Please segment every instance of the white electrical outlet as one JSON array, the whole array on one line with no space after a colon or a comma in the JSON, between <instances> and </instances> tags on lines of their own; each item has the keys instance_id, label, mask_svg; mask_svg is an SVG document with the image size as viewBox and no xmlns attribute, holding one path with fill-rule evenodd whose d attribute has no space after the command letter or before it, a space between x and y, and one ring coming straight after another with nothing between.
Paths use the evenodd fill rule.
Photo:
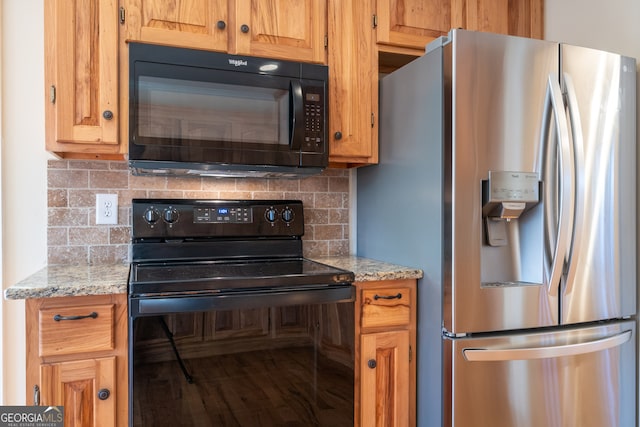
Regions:
<instances>
[{"instance_id":1,"label":"white electrical outlet","mask_svg":"<svg viewBox=\"0 0 640 427\"><path fill-rule=\"evenodd\" d=\"M118 224L118 194L96 194L96 224Z\"/></svg>"}]
</instances>

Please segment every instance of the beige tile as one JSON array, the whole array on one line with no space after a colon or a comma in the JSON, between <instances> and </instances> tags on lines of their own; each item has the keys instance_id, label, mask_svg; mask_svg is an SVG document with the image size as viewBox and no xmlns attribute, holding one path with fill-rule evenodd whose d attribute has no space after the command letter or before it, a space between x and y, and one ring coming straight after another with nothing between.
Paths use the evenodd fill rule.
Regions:
<instances>
[{"instance_id":1,"label":"beige tile","mask_svg":"<svg viewBox=\"0 0 640 427\"><path fill-rule=\"evenodd\" d=\"M167 180L167 189L173 190L192 191L198 191L202 189L202 178L198 177L173 177L168 179Z\"/></svg>"},{"instance_id":2,"label":"beige tile","mask_svg":"<svg viewBox=\"0 0 640 427\"><path fill-rule=\"evenodd\" d=\"M88 263L88 246L50 246L48 249L48 260L50 265L58 265L62 264L69 265L79 265Z\"/></svg>"},{"instance_id":3,"label":"beige tile","mask_svg":"<svg viewBox=\"0 0 640 427\"><path fill-rule=\"evenodd\" d=\"M48 211L48 223L50 227L66 226L70 227L77 226L85 226L89 225L88 216L88 210L84 209L54 208L50 208Z\"/></svg>"},{"instance_id":4,"label":"beige tile","mask_svg":"<svg viewBox=\"0 0 640 427\"><path fill-rule=\"evenodd\" d=\"M108 243L109 237L108 228L103 226L101 227L70 227L68 232L69 238L69 243L71 246L78 245L103 245Z\"/></svg>"},{"instance_id":5,"label":"beige tile","mask_svg":"<svg viewBox=\"0 0 640 427\"><path fill-rule=\"evenodd\" d=\"M315 176L300 180L300 192L324 192L328 191L328 178L323 176Z\"/></svg>"},{"instance_id":6,"label":"beige tile","mask_svg":"<svg viewBox=\"0 0 640 427\"><path fill-rule=\"evenodd\" d=\"M56 246L68 246L68 227L49 227L47 231L47 247Z\"/></svg>"},{"instance_id":7,"label":"beige tile","mask_svg":"<svg viewBox=\"0 0 640 427\"><path fill-rule=\"evenodd\" d=\"M324 207L329 208L342 208L344 203L344 198L343 193L315 193L315 205Z\"/></svg>"},{"instance_id":8,"label":"beige tile","mask_svg":"<svg viewBox=\"0 0 640 427\"><path fill-rule=\"evenodd\" d=\"M48 198L47 203L48 207L68 207L68 193L66 189L49 189L47 194Z\"/></svg>"},{"instance_id":9,"label":"beige tile","mask_svg":"<svg viewBox=\"0 0 640 427\"><path fill-rule=\"evenodd\" d=\"M129 244L131 240L130 227L120 226L122 227L109 227L109 244Z\"/></svg>"},{"instance_id":10,"label":"beige tile","mask_svg":"<svg viewBox=\"0 0 640 427\"><path fill-rule=\"evenodd\" d=\"M89 174L87 170L79 170L57 169L49 169L47 180L49 189L56 188L66 189L73 188L88 188L89 178Z\"/></svg>"},{"instance_id":11,"label":"beige tile","mask_svg":"<svg viewBox=\"0 0 640 427\"><path fill-rule=\"evenodd\" d=\"M328 223L335 224L349 224L349 210L347 209L337 208L339 209L328 209Z\"/></svg>"},{"instance_id":12,"label":"beige tile","mask_svg":"<svg viewBox=\"0 0 640 427\"><path fill-rule=\"evenodd\" d=\"M90 171L89 176L90 188L103 189L128 189L128 172L124 171Z\"/></svg>"},{"instance_id":13,"label":"beige tile","mask_svg":"<svg viewBox=\"0 0 640 427\"><path fill-rule=\"evenodd\" d=\"M304 209L304 219L306 224L329 224L329 209L324 209L317 208L313 209Z\"/></svg>"},{"instance_id":14,"label":"beige tile","mask_svg":"<svg viewBox=\"0 0 640 427\"><path fill-rule=\"evenodd\" d=\"M324 225L318 224L320 225L314 225L314 240L325 240L342 239L342 225Z\"/></svg>"},{"instance_id":15,"label":"beige tile","mask_svg":"<svg viewBox=\"0 0 640 427\"><path fill-rule=\"evenodd\" d=\"M268 183L266 179L236 179L236 190L239 191L264 192L268 190Z\"/></svg>"}]
</instances>

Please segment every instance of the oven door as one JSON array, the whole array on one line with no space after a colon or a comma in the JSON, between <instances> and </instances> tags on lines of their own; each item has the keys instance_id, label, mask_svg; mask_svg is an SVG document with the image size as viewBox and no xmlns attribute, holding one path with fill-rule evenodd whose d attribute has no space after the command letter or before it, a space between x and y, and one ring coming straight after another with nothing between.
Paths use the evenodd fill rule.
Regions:
<instances>
[{"instance_id":1,"label":"oven door","mask_svg":"<svg viewBox=\"0 0 640 427\"><path fill-rule=\"evenodd\" d=\"M190 425L285 425L354 426L354 309L355 289L351 284L294 288L280 288L276 291L261 290L176 296L130 297L129 332L130 426Z\"/></svg>"}]
</instances>

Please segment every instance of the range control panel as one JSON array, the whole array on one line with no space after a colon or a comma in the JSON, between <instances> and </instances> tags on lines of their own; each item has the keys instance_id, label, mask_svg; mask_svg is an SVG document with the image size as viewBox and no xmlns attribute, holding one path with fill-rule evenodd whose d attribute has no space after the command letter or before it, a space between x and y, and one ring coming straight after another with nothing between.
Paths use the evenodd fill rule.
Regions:
<instances>
[{"instance_id":1,"label":"range control panel","mask_svg":"<svg viewBox=\"0 0 640 427\"><path fill-rule=\"evenodd\" d=\"M132 239L145 238L164 238L235 237L248 237L302 236L304 230L303 209L302 202L298 200L206 200L184 199L133 199L132 204Z\"/></svg>"},{"instance_id":2,"label":"range control panel","mask_svg":"<svg viewBox=\"0 0 640 427\"><path fill-rule=\"evenodd\" d=\"M194 211L194 221L197 223L251 223L253 220L252 209L248 207L235 207L222 206L218 207L196 207Z\"/></svg>"}]
</instances>

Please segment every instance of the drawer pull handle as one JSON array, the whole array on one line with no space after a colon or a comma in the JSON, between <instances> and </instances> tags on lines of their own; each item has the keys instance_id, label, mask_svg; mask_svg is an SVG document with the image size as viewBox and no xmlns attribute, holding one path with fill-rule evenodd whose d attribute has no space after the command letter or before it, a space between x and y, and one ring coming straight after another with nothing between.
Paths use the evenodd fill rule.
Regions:
<instances>
[{"instance_id":1,"label":"drawer pull handle","mask_svg":"<svg viewBox=\"0 0 640 427\"><path fill-rule=\"evenodd\" d=\"M40 390L38 385L34 385L33 390L33 399L35 407L40 405Z\"/></svg>"},{"instance_id":2,"label":"drawer pull handle","mask_svg":"<svg viewBox=\"0 0 640 427\"><path fill-rule=\"evenodd\" d=\"M94 319L98 317L98 313L94 312L89 313L91 314L85 315L68 316L64 316L57 314L53 316L53 321L74 320L79 320L87 318L92 318Z\"/></svg>"},{"instance_id":3,"label":"drawer pull handle","mask_svg":"<svg viewBox=\"0 0 640 427\"><path fill-rule=\"evenodd\" d=\"M396 299L401 299L403 294L399 293L395 295L382 296L377 294L375 295L374 296L374 300L383 299L387 300Z\"/></svg>"}]
</instances>

